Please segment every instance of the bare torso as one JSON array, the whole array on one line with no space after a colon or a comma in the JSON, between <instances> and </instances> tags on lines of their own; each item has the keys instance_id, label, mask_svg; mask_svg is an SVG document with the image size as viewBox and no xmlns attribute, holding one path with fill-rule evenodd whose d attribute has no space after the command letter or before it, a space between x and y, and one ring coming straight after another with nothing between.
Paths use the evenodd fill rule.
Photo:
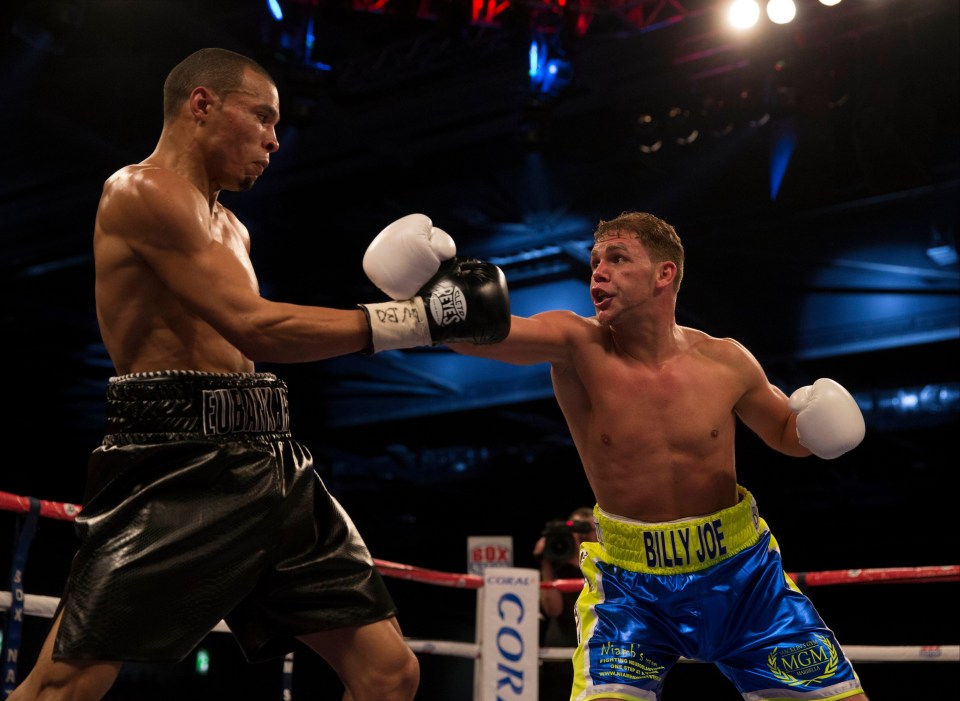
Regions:
<instances>
[{"instance_id":1,"label":"bare torso","mask_svg":"<svg viewBox=\"0 0 960 701\"><path fill-rule=\"evenodd\" d=\"M155 232L138 230L139 213L130 211L130 202L159 169L144 164L123 168L106 182L97 215L94 236L97 316L105 346L119 374L166 369L190 369L214 372L250 372L254 364L204 320L189 311L134 249L141 237L157 236ZM217 202L212 211L201 193L185 183L171 198L185 198L202 231L233 254L246 272L250 289L257 291L257 282L249 257L249 243L246 228L225 208Z\"/></svg>"},{"instance_id":2,"label":"bare torso","mask_svg":"<svg viewBox=\"0 0 960 701\"><path fill-rule=\"evenodd\" d=\"M658 366L632 359L613 344L608 330L584 319L577 333L586 335L575 343L572 362L552 364L552 378L558 403L563 411L599 507L610 513L642 521L664 521L714 512L736 504L735 427L735 406L747 389L747 378L738 373L738 346L691 329L682 329L687 348Z\"/></svg>"},{"instance_id":3,"label":"bare torso","mask_svg":"<svg viewBox=\"0 0 960 701\"><path fill-rule=\"evenodd\" d=\"M566 310L545 311L529 317L513 317L508 339L490 346L456 345L454 351L520 364L549 363L555 396L564 415L598 505L607 513L639 521L660 522L705 515L735 505L738 499L735 454L735 428L741 421L770 447L787 455L810 455L797 439L795 417L783 392L769 382L759 363L745 347L730 338L718 338L675 323L675 306L679 280L676 261L653 259L636 235L627 230L612 229L597 238L591 254L590 292L596 315L587 318Z\"/></svg>"}]
</instances>

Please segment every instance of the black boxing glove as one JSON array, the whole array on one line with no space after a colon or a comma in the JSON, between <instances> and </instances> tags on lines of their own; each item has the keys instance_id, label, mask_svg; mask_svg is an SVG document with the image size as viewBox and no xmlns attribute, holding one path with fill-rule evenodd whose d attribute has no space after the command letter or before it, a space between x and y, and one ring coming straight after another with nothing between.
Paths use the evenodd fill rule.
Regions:
<instances>
[{"instance_id":1,"label":"black boxing glove","mask_svg":"<svg viewBox=\"0 0 960 701\"><path fill-rule=\"evenodd\" d=\"M498 343L508 336L510 325L510 314L508 288L504 274L496 265L475 259L465 259L454 257L442 263L434 276L409 300L359 305L364 311L371 329L373 353L394 349L441 344L448 342L467 342L480 345Z\"/></svg>"}]
</instances>

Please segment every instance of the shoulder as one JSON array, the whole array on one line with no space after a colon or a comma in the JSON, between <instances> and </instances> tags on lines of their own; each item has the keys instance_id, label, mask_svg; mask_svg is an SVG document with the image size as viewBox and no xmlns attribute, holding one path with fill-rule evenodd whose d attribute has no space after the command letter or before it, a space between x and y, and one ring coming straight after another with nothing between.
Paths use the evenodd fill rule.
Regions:
<instances>
[{"instance_id":1,"label":"shoulder","mask_svg":"<svg viewBox=\"0 0 960 701\"><path fill-rule=\"evenodd\" d=\"M756 360L751 352L741 343L733 338L725 337L714 337L702 331L687 327L680 327L683 334L688 343L691 350L700 354L707 359L726 365L736 366L744 364L749 365L756 365Z\"/></svg>"},{"instance_id":2,"label":"shoulder","mask_svg":"<svg viewBox=\"0 0 960 701\"><path fill-rule=\"evenodd\" d=\"M170 168L144 163L124 167L112 174L105 182L104 193L119 199L135 199L144 203L167 207L171 206L175 203L182 203L191 207L200 206L207 207L205 197L197 187L187 178Z\"/></svg>"},{"instance_id":3,"label":"shoulder","mask_svg":"<svg viewBox=\"0 0 960 701\"><path fill-rule=\"evenodd\" d=\"M569 310L561 309L554 310L539 312L533 316L540 318L558 320L564 319L571 320L585 319L585 318Z\"/></svg>"},{"instance_id":4,"label":"shoulder","mask_svg":"<svg viewBox=\"0 0 960 701\"><path fill-rule=\"evenodd\" d=\"M553 325L568 327L572 329L587 330L601 328L595 318L582 316L570 310L548 310L550 311L539 312L531 317Z\"/></svg>"},{"instance_id":5,"label":"shoulder","mask_svg":"<svg viewBox=\"0 0 960 701\"><path fill-rule=\"evenodd\" d=\"M188 189L191 185L186 179L171 169L144 163L126 165L108 177L104 185L105 191L121 193L132 193L159 194L165 191L172 191L176 192Z\"/></svg>"},{"instance_id":6,"label":"shoulder","mask_svg":"<svg viewBox=\"0 0 960 701\"><path fill-rule=\"evenodd\" d=\"M155 224L166 227L179 218L193 217L203 210L203 198L197 189L183 177L170 169L144 164L137 164L124 167L114 173L105 181L98 214L102 224L109 226L110 222L118 220L126 226L135 225L145 227Z\"/></svg>"},{"instance_id":7,"label":"shoulder","mask_svg":"<svg viewBox=\"0 0 960 701\"><path fill-rule=\"evenodd\" d=\"M570 310L551 310L538 313L530 317L546 327L551 329L556 333L562 334L569 339L578 339L585 340L594 335L599 336L602 332L602 328L595 318L582 316Z\"/></svg>"}]
</instances>

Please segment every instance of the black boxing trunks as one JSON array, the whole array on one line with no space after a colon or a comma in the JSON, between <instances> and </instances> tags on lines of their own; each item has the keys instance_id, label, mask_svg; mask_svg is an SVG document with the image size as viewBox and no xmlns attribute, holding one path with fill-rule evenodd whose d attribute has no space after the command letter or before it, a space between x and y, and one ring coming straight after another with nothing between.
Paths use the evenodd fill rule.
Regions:
<instances>
[{"instance_id":1,"label":"black boxing trunks","mask_svg":"<svg viewBox=\"0 0 960 701\"><path fill-rule=\"evenodd\" d=\"M354 524L314 471L309 450L291 438L286 385L272 374L219 374L172 371L136 374L111 379L107 389L107 431L101 445L90 456L84 505L76 523L80 543L61 602L62 616L53 658L175 662L184 659L220 620L225 620L249 661L267 660L293 650L295 636L387 619L397 610Z\"/></svg>"}]
</instances>

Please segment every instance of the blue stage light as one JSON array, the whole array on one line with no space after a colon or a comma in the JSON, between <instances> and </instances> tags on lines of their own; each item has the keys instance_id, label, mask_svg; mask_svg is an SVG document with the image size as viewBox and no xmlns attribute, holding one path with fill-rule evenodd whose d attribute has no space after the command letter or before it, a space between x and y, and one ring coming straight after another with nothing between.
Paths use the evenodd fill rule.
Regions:
<instances>
[{"instance_id":1,"label":"blue stage light","mask_svg":"<svg viewBox=\"0 0 960 701\"><path fill-rule=\"evenodd\" d=\"M267 0L267 5L270 12L273 17L276 21L282 21L283 17L283 12L279 0Z\"/></svg>"}]
</instances>

